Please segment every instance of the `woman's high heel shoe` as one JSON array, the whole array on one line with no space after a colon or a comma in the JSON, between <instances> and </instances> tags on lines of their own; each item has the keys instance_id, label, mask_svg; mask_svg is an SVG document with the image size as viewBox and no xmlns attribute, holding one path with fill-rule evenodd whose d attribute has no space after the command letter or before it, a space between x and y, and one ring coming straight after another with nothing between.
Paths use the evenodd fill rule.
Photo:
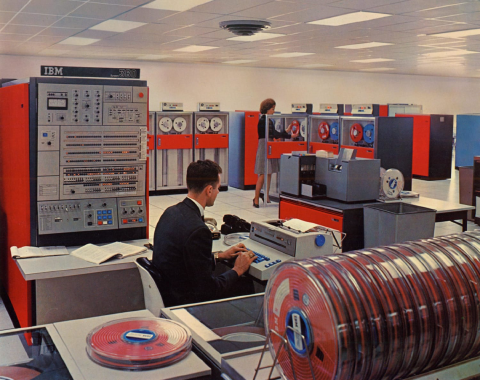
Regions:
<instances>
[{"instance_id":1,"label":"woman's high heel shoe","mask_svg":"<svg viewBox=\"0 0 480 380\"><path fill-rule=\"evenodd\" d=\"M263 203L265 202L264 199L264 193L260 193L259 195L259 199L261 199Z\"/></svg>"},{"instance_id":2,"label":"woman's high heel shoe","mask_svg":"<svg viewBox=\"0 0 480 380\"><path fill-rule=\"evenodd\" d=\"M259 204L257 204L255 203L255 199L253 199L253 207L258 208L259 208Z\"/></svg>"}]
</instances>

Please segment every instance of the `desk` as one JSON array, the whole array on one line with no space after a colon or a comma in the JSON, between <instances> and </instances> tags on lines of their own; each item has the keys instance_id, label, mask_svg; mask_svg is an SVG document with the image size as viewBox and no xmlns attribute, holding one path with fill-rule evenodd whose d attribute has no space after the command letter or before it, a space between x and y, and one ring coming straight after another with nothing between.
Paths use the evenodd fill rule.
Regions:
<instances>
[{"instance_id":1,"label":"desk","mask_svg":"<svg viewBox=\"0 0 480 380\"><path fill-rule=\"evenodd\" d=\"M343 252L364 248L364 235L363 206L366 204L374 204L379 202L367 202L350 204L328 199L312 200L283 195L280 196L279 213L280 219L289 218L296 218L315 223L344 232L346 236L343 242ZM439 200L420 196L419 198L406 198L401 201L436 210L436 222L451 221L462 226L464 232L467 228L467 215L469 210L473 210L476 207L452 202ZM455 222L461 218L462 223Z\"/></svg>"},{"instance_id":2,"label":"desk","mask_svg":"<svg viewBox=\"0 0 480 380\"><path fill-rule=\"evenodd\" d=\"M449 221L462 226L462 231L467 231L468 211L476 209L474 206L456 203L457 202L445 201L420 196L419 198L406 198L402 199L402 202L408 203L419 206L434 209L436 210L436 215L435 222L440 222ZM456 220L462 220L462 223L456 222Z\"/></svg>"},{"instance_id":3,"label":"desk","mask_svg":"<svg viewBox=\"0 0 480 380\"><path fill-rule=\"evenodd\" d=\"M141 281L135 261L139 257L144 256L151 259L152 250L144 254L132 256L122 259L116 259L97 265L70 255L23 259L16 260L18 268L26 281L31 281L32 291L32 305L33 325L44 324L62 321L143 309L145 308ZM136 245L143 245L149 241L145 239L127 242ZM69 247L70 252L78 247Z\"/></svg>"}]
</instances>

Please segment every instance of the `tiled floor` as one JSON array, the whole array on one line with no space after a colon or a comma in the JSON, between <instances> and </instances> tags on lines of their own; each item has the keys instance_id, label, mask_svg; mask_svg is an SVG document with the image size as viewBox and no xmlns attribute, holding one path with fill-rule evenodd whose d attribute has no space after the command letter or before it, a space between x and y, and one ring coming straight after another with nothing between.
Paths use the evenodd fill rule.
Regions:
<instances>
[{"instance_id":1,"label":"tiled floor","mask_svg":"<svg viewBox=\"0 0 480 380\"><path fill-rule=\"evenodd\" d=\"M221 225L224 214L234 214L248 221L261 219L278 218L278 204L274 203L262 205L257 209L252 207L252 200L254 195L254 191L244 191L230 187L227 192L220 192L214 206L206 209L205 217L212 217L216 219L219 227ZM452 179L441 181L431 181L413 180L413 190L419 193L424 197L454 201L459 201L458 171L452 170ZM150 213L149 217L150 231L150 236L153 236L156 223L166 208L179 202L185 198L185 194L173 195L154 196L150 197ZM462 227L450 222L442 222L435 225L435 236L445 235L451 233L460 232ZM10 319L0 298L0 330L14 327ZM470 221L467 229L472 230L479 227Z\"/></svg>"}]
</instances>

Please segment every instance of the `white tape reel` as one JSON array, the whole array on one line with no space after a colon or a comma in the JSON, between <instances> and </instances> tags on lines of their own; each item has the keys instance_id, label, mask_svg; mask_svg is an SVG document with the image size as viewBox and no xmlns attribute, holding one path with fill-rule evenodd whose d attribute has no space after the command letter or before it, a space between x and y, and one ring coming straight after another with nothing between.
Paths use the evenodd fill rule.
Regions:
<instances>
[{"instance_id":1,"label":"white tape reel","mask_svg":"<svg viewBox=\"0 0 480 380\"><path fill-rule=\"evenodd\" d=\"M172 127L172 122L171 118L167 117L164 117L159 120L158 125L159 128L162 132L167 133L171 131Z\"/></svg>"},{"instance_id":2,"label":"white tape reel","mask_svg":"<svg viewBox=\"0 0 480 380\"><path fill-rule=\"evenodd\" d=\"M221 119L219 117L215 117L211 119L210 123L210 127L212 130L212 131L216 132L220 131L223 127L223 123Z\"/></svg>"},{"instance_id":3,"label":"white tape reel","mask_svg":"<svg viewBox=\"0 0 480 380\"><path fill-rule=\"evenodd\" d=\"M200 117L197 121L196 125L197 129L201 132L205 132L208 130L209 126L209 120L205 117Z\"/></svg>"},{"instance_id":4,"label":"white tape reel","mask_svg":"<svg viewBox=\"0 0 480 380\"><path fill-rule=\"evenodd\" d=\"M182 132L186 129L187 125L186 119L182 117L178 117L174 119L173 123L173 127L176 132Z\"/></svg>"},{"instance_id":5,"label":"white tape reel","mask_svg":"<svg viewBox=\"0 0 480 380\"><path fill-rule=\"evenodd\" d=\"M398 198L400 194L404 187L404 178L402 174L399 170L395 169L388 169L383 174L381 178L381 190L386 198L393 199Z\"/></svg>"},{"instance_id":6,"label":"white tape reel","mask_svg":"<svg viewBox=\"0 0 480 380\"><path fill-rule=\"evenodd\" d=\"M307 124L307 120L303 120L301 123L300 128L300 135L304 138L306 138Z\"/></svg>"}]
</instances>

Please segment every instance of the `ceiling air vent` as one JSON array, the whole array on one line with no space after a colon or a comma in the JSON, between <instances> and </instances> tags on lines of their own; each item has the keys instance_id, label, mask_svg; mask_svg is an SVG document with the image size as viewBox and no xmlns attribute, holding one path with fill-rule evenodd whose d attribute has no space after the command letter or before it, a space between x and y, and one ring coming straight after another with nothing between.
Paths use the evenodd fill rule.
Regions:
<instances>
[{"instance_id":1,"label":"ceiling air vent","mask_svg":"<svg viewBox=\"0 0 480 380\"><path fill-rule=\"evenodd\" d=\"M265 30L270 29L270 22L265 21L249 20L233 20L231 21L224 21L219 24L220 28L225 29L239 36L251 36L257 33Z\"/></svg>"}]
</instances>

